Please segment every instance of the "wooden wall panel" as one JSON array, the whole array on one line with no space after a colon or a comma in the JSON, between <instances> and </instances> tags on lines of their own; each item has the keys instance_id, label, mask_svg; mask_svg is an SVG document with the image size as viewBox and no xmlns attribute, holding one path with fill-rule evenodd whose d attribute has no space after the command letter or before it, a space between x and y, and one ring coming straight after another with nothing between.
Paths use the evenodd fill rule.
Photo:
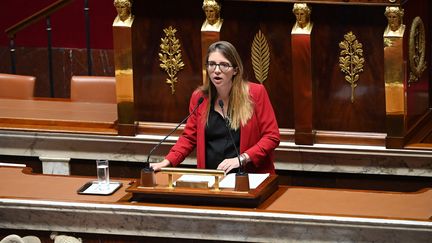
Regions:
<instances>
[{"instance_id":1,"label":"wooden wall panel","mask_svg":"<svg viewBox=\"0 0 432 243\"><path fill-rule=\"evenodd\" d=\"M384 14L384 7L333 5L313 5L312 13L314 22L313 51L314 79L315 83L314 96L314 113L315 129L320 130L370 132L385 132L385 100L383 70L383 32L386 25L386 20ZM344 35L351 31L355 34L359 42L363 44L365 63L355 90L355 100L353 104L350 100L351 92L351 86L345 79L339 67L339 43L344 40Z\"/></svg>"},{"instance_id":2,"label":"wooden wall panel","mask_svg":"<svg viewBox=\"0 0 432 243\"><path fill-rule=\"evenodd\" d=\"M134 13L136 17L134 25L133 46L134 85L135 101L135 106L137 120L144 121L167 122L177 122L187 115L188 109L189 98L195 88L201 84L200 67L201 60L199 51L201 20L192 13L202 13L201 8L199 4L193 4L189 1L185 2L178 2L162 0L160 1L136 1L134 4ZM158 55L160 51L160 40L165 36L163 29L171 26L177 29L176 37L178 38L182 47L182 59L186 67L178 73L178 82L175 86L176 92L172 96L170 86L164 82L168 76L159 66L160 63Z\"/></svg>"},{"instance_id":3,"label":"wooden wall panel","mask_svg":"<svg viewBox=\"0 0 432 243\"><path fill-rule=\"evenodd\" d=\"M425 26L426 50L426 61L427 68L423 73L418 82L412 83L407 86L407 129L413 127L427 110L430 106L430 100L429 93L430 95L431 60L431 51L432 47L431 42L431 34L432 28L431 24L432 18L431 16L432 6L431 2L427 0L420 0L414 1L412 0L401 6L405 9L404 19L404 23L406 26L404 43L406 55L405 60L407 60L407 79L409 79L409 61L408 52L410 31L412 23L415 17L420 16Z\"/></svg>"},{"instance_id":4,"label":"wooden wall panel","mask_svg":"<svg viewBox=\"0 0 432 243\"><path fill-rule=\"evenodd\" d=\"M251 61L251 48L254 37L260 29L266 38L269 45L270 53L270 69L268 79L263 83L266 88L273 106L280 128L294 128L293 105L293 93L290 33L295 20L292 10L292 4L282 3L275 3L241 2L231 1L225 3L222 7L224 18L224 24L221 37L222 38L231 42L236 46L243 60L248 79L254 82L258 82L255 78Z\"/></svg>"},{"instance_id":5,"label":"wooden wall panel","mask_svg":"<svg viewBox=\"0 0 432 243\"><path fill-rule=\"evenodd\" d=\"M313 121L314 129L333 132L386 133L386 113L385 108L383 34L387 24L384 4L324 4L312 2L312 20L314 24L312 35ZM158 1L134 1L135 22L134 26L133 47L135 98L137 120L144 122L177 122L187 115L189 98L194 89L201 84L201 64L200 29L205 17L201 7L202 1L181 1L162 0ZM294 116L293 112L294 92L292 76L291 41L291 29L295 22L295 18L292 12L293 3L288 1L228 1L222 1L221 15L224 21L220 35L222 39L232 42L237 48L244 62L248 79L256 82L251 64L251 47L254 36L260 30L266 37L270 48L271 56L269 77L264 83L274 107L280 128L294 129ZM172 95L169 85L165 84L166 74L159 66L160 39L164 36L163 29L172 26L178 30L176 34L182 47L182 55L185 68L179 72L176 93ZM351 88L339 67L339 44L351 30L363 47L365 63L355 90L355 101L350 102ZM416 116L422 115L428 106L429 75L425 74L420 85L409 86L408 97L409 120L415 121ZM427 13L431 4L425 0L418 1L405 1L402 5L406 8L404 22L409 29L413 15L422 14L427 32L427 48L430 48L430 18ZM429 50L427 60L431 60ZM418 9L417 2L422 10Z\"/></svg>"},{"instance_id":6,"label":"wooden wall panel","mask_svg":"<svg viewBox=\"0 0 432 243\"><path fill-rule=\"evenodd\" d=\"M200 31L204 16L201 6L202 2L188 1L180 3L173 1L164 0L155 2L137 1L134 6L135 16L133 43L134 77L135 99L137 119L141 121L166 122L177 122L187 115L187 109L190 96L194 89L201 84L201 66ZM271 66L268 80L264 82L275 110L280 127L293 127L292 106L292 90L290 54L290 33L294 17L291 12L292 4L282 4L227 2L222 5L222 14L224 22L221 32L221 39L232 42L236 47L244 62L248 79L256 83L251 64L251 47L254 36L260 29L266 37L270 47L271 55ZM169 85L165 84L166 75L163 70L159 68L158 56L160 40L164 35L163 29L171 25L178 30L176 34L182 46L182 54L185 67L178 75L179 82L176 86L176 93L172 95Z\"/></svg>"}]
</instances>

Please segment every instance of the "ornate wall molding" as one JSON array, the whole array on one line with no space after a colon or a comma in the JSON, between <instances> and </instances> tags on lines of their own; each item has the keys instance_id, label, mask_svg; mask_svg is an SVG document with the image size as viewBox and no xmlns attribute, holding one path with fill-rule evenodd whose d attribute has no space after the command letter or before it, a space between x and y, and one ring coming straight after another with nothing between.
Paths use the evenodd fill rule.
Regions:
<instances>
[{"instance_id":1,"label":"ornate wall molding","mask_svg":"<svg viewBox=\"0 0 432 243\"><path fill-rule=\"evenodd\" d=\"M262 33L260 29L259 31L255 36L252 44L251 51L251 56L253 68L255 76L256 79L261 83L263 83L268 77L270 62L270 55L268 43L265 37Z\"/></svg>"},{"instance_id":2,"label":"ornate wall molding","mask_svg":"<svg viewBox=\"0 0 432 243\"><path fill-rule=\"evenodd\" d=\"M411 26L409 40L409 59L410 73L409 82L417 82L421 76L426 69L425 52L426 47L425 40L425 28L423 22L421 18L417 16L413 21Z\"/></svg>"},{"instance_id":3,"label":"ornate wall molding","mask_svg":"<svg viewBox=\"0 0 432 243\"><path fill-rule=\"evenodd\" d=\"M161 39L161 43L160 45L161 51L159 54L159 59L161 62L160 67L168 74L168 78L166 79L166 83L170 85L172 94L176 93L175 92L175 85L178 81L176 76L179 71L184 68L184 64L182 60L181 50L181 46L178 39L176 38L175 33L178 31L170 25L169 27L164 29L165 37Z\"/></svg>"},{"instance_id":4,"label":"ornate wall molding","mask_svg":"<svg viewBox=\"0 0 432 243\"><path fill-rule=\"evenodd\" d=\"M355 89L357 86L357 82L359 79L359 73L364 71L363 70L365 60L363 57L363 48L362 50L363 45L357 40L355 35L351 31L344 35L344 41L340 42L339 45L340 49L339 66L342 72L346 74L345 79L351 86L351 102L354 103L355 99Z\"/></svg>"}]
</instances>

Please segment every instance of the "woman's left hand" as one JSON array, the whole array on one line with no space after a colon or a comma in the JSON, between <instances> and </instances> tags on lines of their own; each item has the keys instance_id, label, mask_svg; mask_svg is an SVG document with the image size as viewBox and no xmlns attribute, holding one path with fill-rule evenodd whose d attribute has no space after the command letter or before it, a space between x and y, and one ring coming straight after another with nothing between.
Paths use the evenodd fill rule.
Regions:
<instances>
[{"instance_id":1,"label":"woman's left hand","mask_svg":"<svg viewBox=\"0 0 432 243\"><path fill-rule=\"evenodd\" d=\"M237 157L233 157L235 158L231 158L223 160L218 166L217 169L222 170L224 170L226 174L227 173L230 172L232 169L239 168L239 161Z\"/></svg>"}]
</instances>

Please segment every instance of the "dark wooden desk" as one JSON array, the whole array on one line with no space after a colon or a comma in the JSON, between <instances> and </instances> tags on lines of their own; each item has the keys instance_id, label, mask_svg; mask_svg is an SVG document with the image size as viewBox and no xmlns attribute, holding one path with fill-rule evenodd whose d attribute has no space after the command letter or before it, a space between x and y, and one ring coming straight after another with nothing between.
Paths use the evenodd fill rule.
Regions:
<instances>
[{"instance_id":1,"label":"dark wooden desk","mask_svg":"<svg viewBox=\"0 0 432 243\"><path fill-rule=\"evenodd\" d=\"M51 131L75 133L84 133L107 134L113 135L117 134L115 127L115 123L117 119L117 108L116 104L98 103L73 102L66 100L29 100L7 99L0 99L0 129L38 131Z\"/></svg>"},{"instance_id":2,"label":"dark wooden desk","mask_svg":"<svg viewBox=\"0 0 432 243\"><path fill-rule=\"evenodd\" d=\"M129 202L130 195L124 191L132 179L123 179L124 186L110 196L85 196L76 194L76 190L86 182L96 178L44 175L23 173L21 168L0 167L0 227L4 229L20 229L49 230L109 234L189 238L223 240L268 241L272 242L289 240L308 241L315 240L332 241L343 239L347 241L378 241L390 237L400 240L408 239L412 242L426 242L432 238L432 190L428 189L413 193L405 193L304 188L283 186L258 208L253 209L226 207ZM332 234L324 234L330 229Z\"/></svg>"}]
</instances>

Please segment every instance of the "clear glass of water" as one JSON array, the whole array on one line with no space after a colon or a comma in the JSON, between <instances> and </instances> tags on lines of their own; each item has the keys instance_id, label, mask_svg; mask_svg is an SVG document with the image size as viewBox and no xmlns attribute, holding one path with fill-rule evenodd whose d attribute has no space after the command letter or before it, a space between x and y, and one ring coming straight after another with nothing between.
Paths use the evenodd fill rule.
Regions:
<instances>
[{"instance_id":1,"label":"clear glass of water","mask_svg":"<svg viewBox=\"0 0 432 243\"><path fill-rule=\"evenodd\" d=\"M108 160L96 160L97 169L97 173L98 183L99 190L103 191L107 191L109 188L109 164Z\"/></svg>"}]
</instances>

